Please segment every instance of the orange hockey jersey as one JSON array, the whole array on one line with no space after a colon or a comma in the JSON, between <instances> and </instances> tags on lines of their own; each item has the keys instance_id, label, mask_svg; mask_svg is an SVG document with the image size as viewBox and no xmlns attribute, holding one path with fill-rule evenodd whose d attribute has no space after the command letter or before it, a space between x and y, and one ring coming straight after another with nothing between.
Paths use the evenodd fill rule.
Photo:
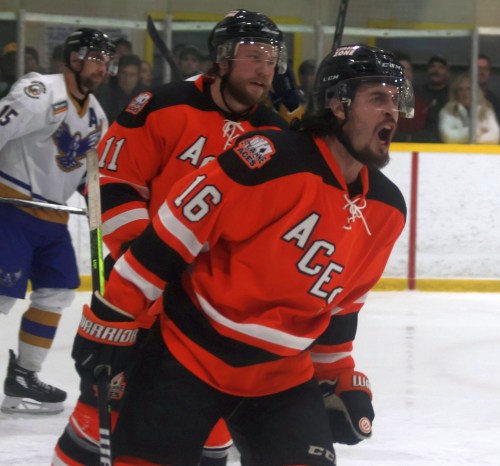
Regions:
<instances>
[{"instance_id":1,"label":"orange hockey jersey","mask_svg":"<svg viewBox=\"0 0 500 466\"><path fill-rule=\"evenodd\" d=\"M224 392L244 396L269 395L302 383L313 377L313 361L319 378L334 378L340 369L355 366L351 354L358 314L368 292L380 278L394 244L404 226L406 207L399 189L379 170L362 168L356 192L350 191L335 160L323 140L301 132L283 131L261 131L239 139L234 147L206 166L176 183L145 232L117 262L105 295L113 304L133 314L144 312L150 302L157 300L153 307L159 314L165 343L176 358L198 377Z\"/></svg>"},{"instance_id":2,"label":"orange hockey jersey","mask_svg":"<svg viewBox=\"0 0 500 466\"><path fill-rule=\"evenodd\" d=\"M205 164L231 146L238 136L257 128L286 128L286 123L275 112L263 105L256 106L246 116L225 114L215 104L211 96L209 79L203 76L194 81L186 81L164 85L154 92L145 92L136 96L112 126L99 146L101 174L101 187L103 218L103 239L115 261L130 242L140 235L158 209L175 181Z\"/></svg>"}]
</instances>

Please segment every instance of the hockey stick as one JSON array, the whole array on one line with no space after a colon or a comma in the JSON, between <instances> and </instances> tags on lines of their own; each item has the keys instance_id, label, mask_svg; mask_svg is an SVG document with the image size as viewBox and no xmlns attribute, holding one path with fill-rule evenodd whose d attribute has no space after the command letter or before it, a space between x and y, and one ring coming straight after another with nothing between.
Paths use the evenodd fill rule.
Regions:
<instances>
[{"instance_id":1,"label":"hockey stick","mask_svg":"<svg viewBox=\"0 0 500 466\"><path fill-rule=\"evenodd\" d=\"M14 198L10 198L0 197L0 203L5 203L19 206L52 210L64 212L72 214L83 215L87 215L87 210L83 208L62 205L39 201L27 200Z\"/></svg>"},{"instance_id":2,"label":"hockey stick","mask_svg":"<svg viewBox=\"0 0 500 466\"><path fill-rule=\"evenodd\" d=\"M91 250L92 276L92 288L93 292L97 291L102 295L104 292L104 268L102 238L101 226L102 226L100 189L99 178L99 163L97 150L93 149L87 153L87 180L88 210ZM101 364L94 369L94 374L97 380L97 391L99 423L99 444L100 466L112 466L111 433L111 425L110 410L108 402L109 396L109 383L111 372L111 367L107 364ZM107 357L103 356L103 361L106 361Z\"/></svg>"},{"instance_id":3,"label":"hockey stick","mask_svg":"<svg viewBox=\"0 0 500 466\"><path fill-rule=\"evenodd\" d=\"M159 51L162 56L166 61L170 67L172 75L172 80L177 81L179 78L179 72L178 70L171 52L166 44L160 35L157 29L151 16L148 16L147 21L147 30L150 37L156 47Z\"/></svg>"},{"instance_id":4,"label":"hockey stick","mask_svg":"<svg viewBox=\"0 0 500 466\"><path fill-rule=\"evenodd\" d=\"M348 4L349 0L340 0L339 10L336 24L333 42L332 47L332 51L335 51L341 44L343 33L347 11Z\"/></svg>"},{"instance_id":5,"label":"hockey stick","mask_svg":"<svg viewBox=\"0 0 500 466\"><path fill-rule=\"evenodd\" d=\"M97 150L93 149L87 153L87 177L88 209L88 215L90 235L92 278L92 291L99 291L101 295L104 293L104 264L103 257L102 234L101 227L102 223L101 214L101 206L99 176L99 163Z\"/></svg>"}]
</instances>

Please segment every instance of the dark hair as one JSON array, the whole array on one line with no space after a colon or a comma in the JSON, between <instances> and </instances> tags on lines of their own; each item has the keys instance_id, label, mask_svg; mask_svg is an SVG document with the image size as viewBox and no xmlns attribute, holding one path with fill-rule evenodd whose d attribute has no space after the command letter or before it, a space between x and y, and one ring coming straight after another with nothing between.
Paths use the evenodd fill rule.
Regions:
<instances>
[{"instance_id":1,"label":"dark hair","mask_svg":"<svg viewBox=\"0 0 500 466\"><path fill-rule=\"evenodd\" d=\"M299 65L298 70L298 74L301 75L310 75L315 73L316 69L316 65L315 60L311 59L307 59L309 60L305 60Z\"/></svg>"},{"instance_id":2,"label":"dark hair","mask_svg":"<svg viewBox=\"0 0 500 466\"><path fill-rule=\"evenodd\" d=\"M129 49L131 52L133 48L132 45L132 44L130 41L123 37L119 38L114 41L115 47L121 46L122 45Z\"/></svg>"},{"instance_id":3,"label":"dark hair","mask_svg":"<svg viewBox=\"0 0 500 466\"><path fill-rule=\"evenodd\" d=\"M448 63L446 59L440 56L434 55L436 56L432 56L428 61L428 66L429 66L435 63L440 63L446 67L448 67Z\"/></svg>"},{"instance_id":4,"label":"dark hair","mask_svg":"<svg viewBox=\"0 0 500 466\"><path fill-rule=\"evenodd\" d=\"M178 54L178 59L182 59L188 56L194 56L200 61L201 61L202 55L198 48L192 45L184 45L186 46L182 47Z\"/></svg>"},{"instance_id":5,"label":"dark hair","mask_svg":"<svg viewBox=\"0 0 500 466\"><path fill-rule=\"evenodd\" d=\"M118 64L118 68L120 69L126 66L128 66L132 65L137 66L140 70L141 64L141 60L137 55L133 54L128 54L120 57Z\"/></svg>"},{"instance_id":6,"label":"dark hair","mask_svg":"<svg viewBox=\"0 0 500 466\"><path fill-rule=\"evenodd\" d=\"M26 46L25 49L25 54L28 54L32 56L38 64L39 62L39 57L38 52L35 48L30 46Z\"/></svg>"},{"instance_id":7,"label":"dark hair","mask_svg":"<svg viewBox=\"0 0 500 466\"><path fill-rule=\"evenodd\" d=\"M491 60L489 56L483 53L480 53L478 56L479 59L483 59L487 61L490 66L491 64Z\"/></svg>"}]
</instances>

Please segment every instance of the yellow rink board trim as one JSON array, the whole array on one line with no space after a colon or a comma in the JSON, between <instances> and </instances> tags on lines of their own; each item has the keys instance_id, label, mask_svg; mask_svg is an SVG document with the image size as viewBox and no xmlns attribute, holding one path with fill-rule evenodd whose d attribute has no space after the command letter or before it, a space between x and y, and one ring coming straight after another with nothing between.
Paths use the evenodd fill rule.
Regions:
<instances>
[{"instance_id":1,"label":"yellow rink board trim","mask_svg":"<svg viewBox=\"0 0 500 466\"><path fill-rule=\"evenodd\" d=\"M439 292L500 292L500 280L484 279L439 279L417 279L416 284L416 290L420 291ZM408 289L408 280L405 278L382 278L375 287L373 291L404 291ZM81 285L78 291L91 291L92 283L91 276L81 276Z\"/></svg>"},{"instance_id":2,"label":"yellow rink board trim","mask_svg":"<svg viewBox=\"0 0 500 466\"><path fill-rule=\"evenodd\" d=\"M474 155L477 154L500 154L500 145L476 144L450 144L428 143L395 143L390 144L390 151L395 152L400 152L441 153L461 153Z\"/></svg>"}]
</instances>

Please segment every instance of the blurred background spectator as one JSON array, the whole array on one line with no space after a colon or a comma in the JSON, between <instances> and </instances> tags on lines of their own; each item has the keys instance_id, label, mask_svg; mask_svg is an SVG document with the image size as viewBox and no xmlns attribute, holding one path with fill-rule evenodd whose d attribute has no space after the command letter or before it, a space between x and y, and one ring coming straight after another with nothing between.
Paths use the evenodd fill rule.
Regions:
<instances>
[{"instance_id":1,"label":"blurred background spectator","mask_svg":"<svg viewBox=\"0 0 500 466\"><path fill-rule=\"evenodd\" d=\"M439 117L439 132L442 141L446 143L468 143L471 123L471 79L468 73L457 77L450 86L449 99L448 103L440 110ZM478 86L478 107L477 111L478 117L476 132L476 143L481 144L498 144L500 139L500 129L491 103L486 99L482 90Z\"/></svg>"},{"instance_id":2,"label":"blurred background spectator","mask_svg":"<svg viewBox=\"0 0 500 466\"><path fill-rule=\"evenodd\" d=\"M153 68L151 64L147 61L145 60L141 60L140 74L140 78L141 82L145 87L150 88L151 88L153 79Z\"/></svg>"},{"instance_id":3,"label":"blurred background spectator","mask_svg":"<svg viewBox=\"0 0 500 466\"><path fill-rule=\"evenodd\" d=\"M63 44L59 44L54 47L52 51L51 57L50 68L50 73L55 74L62 73L64 68L64 63Z\"/></svg>"},{"instance_id":4,"label":"blurred background spectator","mask_svg":"<svg viewBox=\"0 0 500 466\"><path fill-rule=\"evenodd\" d=\"M298 68L298 84L304 95L305 100L307 101L310 95L314 82L315 75L316 69L316 64L313 59L309 59L303 61Z\"/></svg>"},{"instance_id":5,"label":"blurred background spectator","mask_svg":"<svg viewBox=\"0 0 500 466\"><path fill-rule=\"evenodd\" d=\"M122 37L115 40L114 41L116 49L116 56L118 59L125 55L132 54L133 52L133 47L131 42L125 38L123 37Z\"/></svg>"},{"instance_id":6,"label":"blurred background spectator","mask_svg":"<svg viewBox=\"0 0 500 466\"><path fill-rule=\"evenodd\" d=\"M426 133L426 142L440 142L438 126L439 113L448 100L449 96L450 71L448 66L448 62L445 58L438 56L432 56L429 60L427 66L427 80L417 91L425 104L426 120L425 127Z\"/></svg>"},{"instance_id":7,"label":"blurred background spectator","mask_svg":"<svg viewBox=\"0 0 500 466\"><path fill-rule=\"evenodd\" d=\"M128 104L132 98L140 92L147 89L142 83L140 75L141 71L141 60L136 54L128 54L122 56L119 60L117 76L110 77L109 81L98 88L95 94L106 114L110 124L115 121L118 115Z\"/></svg>"},{"instance_id":8,"label":"blurred background spectator","mask_svg":"<svg viewBox=\"0 0 500 466\"><path fill-rule=\"evenodd\" d=\"M25 62L24 73L35 72L45 74L46 70L40 66L39 57L38 51L34 47L26 46L25 49Z\"/></svg>"},{"instance_id":9,"label":"blurred background spectator","mask_svg":"<svg viewBox=\"0 0 500 466\"><path fill-rule=\"evenodd\" d=\"M184 80L200 73L200 67L202 55L198 48L192 45L184 45L180 50L178 54L178 63L177 63L179 75L179 80Z\"/></svg>"},{"instance_id":10,"label":"blurred background spectator","mask_svg":"<svg viewBox=\"0 0 500 466\"><path fill-rule=\"evenodd\" d=\"M488 88L488 84L490 80L491 70L491 60L489 56L485 54L480 54L478 57L478 82L480 86L484 93L486 99L492 104L497 119L500 123L500 101L496 94Z\"/></svg>"},{"instance_id":11,"label":"blurred background spectator","mask_svg":"<svg viewBox=\"0 0 500 466\"><path fill-rule=\"evenodd\" d=\"M1 78L0 87L0 99L7 95L12 85L17 79L17 71L16 67L17 59L17 48L15 43L9 43L3 48L2 55L0 59L0 74Z\"/></svg>"},{"instance_id":12,"label":"blurred background spectator","mask_svg":"<svg viewBox=\"0 0 500 466\"><path fill-rule=\"evenodd\" d=\"M398 123L397 130L393 139L394 142L424 142L430 138L425 128L426 120L426 106L419 94L419 89L414 87L415 102L414 111L414 117L410 119L408 118L399 118ZM414 79L413 66L409 56L399 52L395 54L397 59L405 69L405 77L414 85Z\"/></svg>"}]
</instances>

